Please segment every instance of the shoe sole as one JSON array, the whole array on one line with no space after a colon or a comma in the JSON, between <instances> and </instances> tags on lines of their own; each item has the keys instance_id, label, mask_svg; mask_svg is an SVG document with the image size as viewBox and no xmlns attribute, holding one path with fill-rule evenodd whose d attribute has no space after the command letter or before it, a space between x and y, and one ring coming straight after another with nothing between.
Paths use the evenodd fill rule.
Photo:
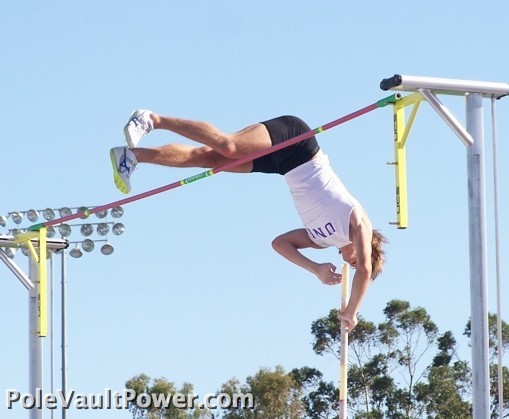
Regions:
<instances>
[{"instance_id":1,"label":"shoe sole","mask_svg":"<svg viewBox=\"0 0 509 419\"><path fill-rule=\"evenodd\" d=\"M111 151L110 149L110 157L113 169L113 172L114 182L116 186L122 193L127 194L129 193L129 190L127 186L118 172L118 168L115 154L112 149Z\"/></svg>"}]
</instances>

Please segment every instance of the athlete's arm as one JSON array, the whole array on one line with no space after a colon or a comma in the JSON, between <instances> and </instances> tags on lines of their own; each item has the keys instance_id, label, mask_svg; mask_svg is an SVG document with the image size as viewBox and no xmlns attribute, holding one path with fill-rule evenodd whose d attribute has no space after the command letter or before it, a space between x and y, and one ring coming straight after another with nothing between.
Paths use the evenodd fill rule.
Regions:
<instances>
[{"instance_id":1,"label":"athlete's arm","mask_svg":"<svg viewBox=\"0 0 509 419\"><path fill-rule=\"evenodd\" d=\"M341 274L335 272L337 267L330 263L318 263L304 256L298 249L308 248L323 249L312 241L309 237L305 229L301 228L287 232L275 238L272 243L272 247L282 256L293 263L307 270L317 276L321 282L327 285L333 285L341 282Z\"/></svg>"},{"instance_id":2,"label":"athlete's arm","mask_svg":"<svg viewBox=\"0 0 509 419\"><path fill-rule=\"evenodd\" d=\"M371 264L371 249L372 229L371 224L362 210L358 209L354 209L351 217L350 230L352 234L352 241L355 247L357 258L355 268L355 272L352 283L352 289L348 305L344 311L340 313L340 318L348 322L349 331L357 325L357 315L363 299L371 282L372 265Z\"/></svg>"}]
</instances>

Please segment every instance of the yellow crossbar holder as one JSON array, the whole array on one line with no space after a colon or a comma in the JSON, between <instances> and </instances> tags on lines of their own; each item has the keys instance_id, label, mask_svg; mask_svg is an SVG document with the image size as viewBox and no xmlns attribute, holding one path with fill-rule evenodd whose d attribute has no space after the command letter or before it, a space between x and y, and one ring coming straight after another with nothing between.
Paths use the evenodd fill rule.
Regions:
<instances>
[{"instance_id":1,"label":"yellow crossbar holder","mask_svg":"<svg viewBox=\"0 0 509 419\"><path fill-rule=\"evenodd\" d=\"M396 193L396 209L397 221L390 223L397 226L398 229L404 229L408 227L408 209L407 186L406 159L406 151L405 147L411 127L415 119L420 103L424 98L420 92L416 92L401 98L393 103L394 129L394 141L395 161L387 164L394 165L395 169ZM405 107L413 105L408 121L405 122Z\"/></svg>"},{"instance_id":2,"label":"yellow crossbar holder","mask_svg":"<svg viewBox=\"0 0 509 419\"><path fill-rule=\"evenodd\" d=\"M35 284L37 288L38 304L38 335L41 337L47 337L47 265L46 261L47 249L47 243L46 228L42 227L37 231L29 231L16 235L14 243L25 244L29 250L31 255L37 266L37 280ZM38 244L37 248L33 245L32 240L37 239Z\"/></svg>"}]
</instances>

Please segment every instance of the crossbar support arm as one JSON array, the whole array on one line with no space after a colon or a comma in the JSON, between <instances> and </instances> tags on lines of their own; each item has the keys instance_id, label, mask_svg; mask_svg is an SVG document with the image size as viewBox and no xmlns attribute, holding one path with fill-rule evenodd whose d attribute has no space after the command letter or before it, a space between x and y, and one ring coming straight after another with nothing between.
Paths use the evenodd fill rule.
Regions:
<instances>
[{"instance_id":1,"label":"crossbar support arm","mask_svg":"<svg viewBox=\"0 0 509 419\"><path fill-rule=\"evenodd\" d=\"M34 288L34 284L29 278L7 255L3 249L0 249L0 260L2 260L11 271L20 281L24 285L26 289L30 291Z\"/></svg>"},{"instance_id":2,"label":"crossbar support arm","mask_svg":"<svg viewBox=\"0 0 509 419\"><path fill-rule=\"evenodd\" d=\"M446 123L456 134L463 143L464 145L468 147L472 145L474 141L472 137L456 118L454 116L440 101L431 91L424 89L418 89L419 92L424 96L426 100L430 105L442 118Z\"/></svg>"}]
</instances>

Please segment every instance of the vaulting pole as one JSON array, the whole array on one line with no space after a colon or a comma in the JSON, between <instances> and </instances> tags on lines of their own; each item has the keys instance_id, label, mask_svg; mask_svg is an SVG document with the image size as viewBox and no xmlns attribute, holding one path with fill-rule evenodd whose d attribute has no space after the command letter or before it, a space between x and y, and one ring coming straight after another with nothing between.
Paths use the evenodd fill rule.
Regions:
<instances>
[{"instance_id":1,"label":"vaulting pole","mask_svg":"<svg viewBox=\"0 0 509 419\"><path fill-rule=\"evenodd\" d=\"M348 334L349 332L346 326L346 322L342 320L341 322L340 345L340 375L339 398L339 419L347 419L348 415L347 402L347 381L348 359ZM341 297L341 311L345 310L348 304L349 298L349 269L348 264L344 263L342 266Z\"/></svg>"},{"instance_id":2,"label":"vaulting pole","mask_svg":"<svg viewBox=\"0 0 509 419\"><path fill-rule=\"evenodd\" d=\"M213 175L222 172L228 171L245 163L256 159L290 146L318 134L368 113L374 110L388 105L393 103L400 98L401 94L397 93L380 100L372 104L317 128L301 134L281 143L256 152L219 167L211 169L201 173L161 187L104 205L85 210L74 214L31 226L29 231L37 231L43 227L58 225L67 221L79 218L86 218L90 215L99 212L107 210L156 195Z\"/></svg>"}]
</instances>

